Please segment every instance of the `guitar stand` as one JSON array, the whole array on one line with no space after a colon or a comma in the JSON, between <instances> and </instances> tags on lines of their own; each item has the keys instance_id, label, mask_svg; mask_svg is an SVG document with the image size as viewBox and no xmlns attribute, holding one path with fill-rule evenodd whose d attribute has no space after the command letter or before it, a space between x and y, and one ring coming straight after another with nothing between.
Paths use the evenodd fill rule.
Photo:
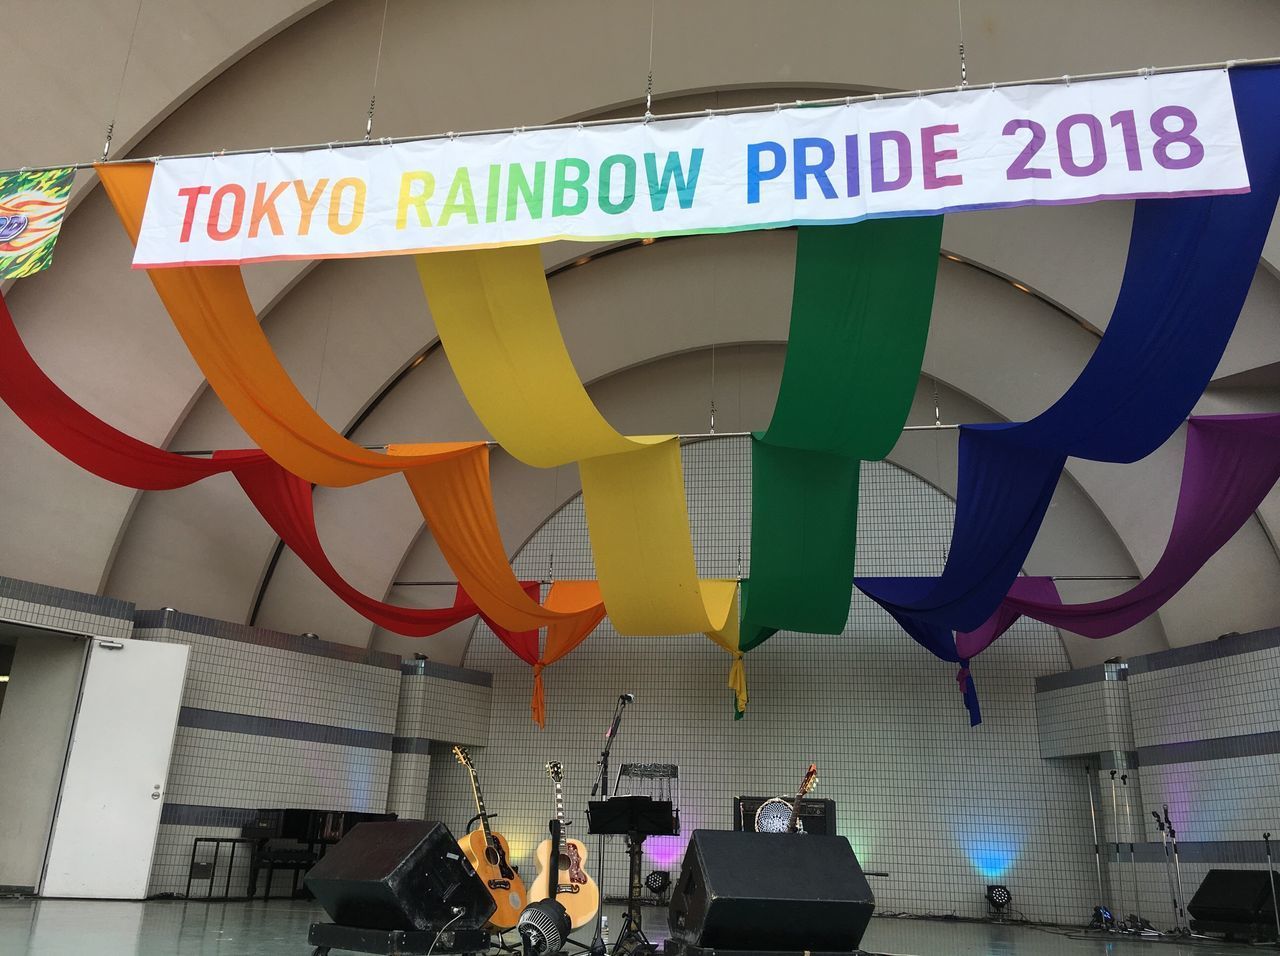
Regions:
<instances>
[{"instance_id":1,"label":"guitar stand","mask_svg":"<svg viewBox=\"0 0 1280 956\"><path fill-rule=\"evenodd\" d=\"M626 834L628 861L628 887L627 906L623 915L619 933L612 950L613 956L649 954L657 951L643 932L640 908L640 894L643 844L646 835L633 831Z\"/></svg>"}]
</instances>

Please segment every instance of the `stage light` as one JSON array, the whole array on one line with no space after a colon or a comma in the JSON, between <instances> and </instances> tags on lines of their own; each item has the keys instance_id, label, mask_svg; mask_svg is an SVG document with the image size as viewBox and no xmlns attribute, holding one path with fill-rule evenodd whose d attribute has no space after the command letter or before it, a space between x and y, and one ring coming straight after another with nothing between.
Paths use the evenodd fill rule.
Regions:
<instances>
[{"instance_id":1,"label":"stage light","mask_svg":"<svg viewBox=\"0 0 1280 956\"><path fill-rule=\"evenodd\" d=\"M1011 892L1005 885L987 885L985 899L996 915L1000 915L1010 904L1012 900Z\"/></svg>"},{"instance_id":2,"label":"stage light","mask_svg":"<svg viewBox=\"0 0 1280 956\"><path fill-rule=\"evenodd\" d=\"M571 920L563 906L555 900L546 899L528 905L520 914L516 928L524 946L525 954L553 954L561 951L571 929Z\"/></svg>"},{"instance_id":3,"label":"stage light","mask_svg":"<svg viewBox=\"0 0 1280 956\"><path fill-rule=\"evenodd\" d=\"M664 871L653 870L645 878L644 883L647 889L656 896L661 897L671 885L671 880L670 875Z\"/></svg>"}]
</instances>

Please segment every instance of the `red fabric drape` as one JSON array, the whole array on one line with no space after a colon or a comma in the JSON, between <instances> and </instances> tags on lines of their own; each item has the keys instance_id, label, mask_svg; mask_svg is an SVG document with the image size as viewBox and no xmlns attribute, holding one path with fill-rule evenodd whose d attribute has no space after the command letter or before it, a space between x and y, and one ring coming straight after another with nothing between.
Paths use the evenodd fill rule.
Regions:
<instances>
[{"instance_id":1,"label":"red fabric drape","mask_svg":"<svg viewBox=\"0 0 1280 956\"><path fill-rule=\"evenodd\" d=\"M316 576L349 606L378 626L405 636L416 637L428 636L476 615L478 608L470 599L456 600L451 607L437 609L400 607L377 600L360 591L343 578L329 560L319 539L315 521L312 486L284 469L260 452L223 451L215 454L214 461L233 461L232 472L251 502L276 533Z\"/></svg>"},{"instance_id":2,"label":"red fabric drape","mask_svg":"<svg viewBox=\"0 0 1280 956\"><path fill-rule=\"evenodd\" d=\"M454 607L470 607L474 609L472 613L478 613L484 622L514 654L527 663L532 664L536 663L539 643L539 630L513 631L501 626L477 608L460 584L455 592ZM540 600L541 589L538 581L521 581L520 585L528 597L535 602Z\"/></svg>"},{"instance_id":3,"label":"red fabric drape","mask_svg":"<svg viewBox=\"0 0 1280 956\"><path fill-rule=\"evenodd\" d=\"M172 490L217 474L231 472L264 519L310 570L347 604L370 621L393 632L412 637L428 636L478 614L477 606L459 587L453 606L437 609L401 607L373 599L347 582L330 562L320 542L315 522L312 487L255 449L218 452L210 459L178 455L133 438L93 415L67 395L44 373L24 345L5 302L0 295L0 397L34 433L74 464L113 483L141 490ZM538 663L538 631L512 632L484 619L517 655L531 665ZM575 619L562 626L590 630L600 621L598 617ZM520 582L526 593L537 601L540 589L536 582Z\"/></svg>"},{"instance_id":4,"label":"red fabric drape","mask_svg":"<svg viewBox=\"0 0 1280 956\"><path fill-rule=\"evenodd\" d=\"M55 450L85 470L114 483L141 490L166 490L178 488L231 469L233 463L176 455L126 435L91 414L50 380L24 346L5 301L0 295L0 397L27 426Z\"/></svg>"}]
</instances>

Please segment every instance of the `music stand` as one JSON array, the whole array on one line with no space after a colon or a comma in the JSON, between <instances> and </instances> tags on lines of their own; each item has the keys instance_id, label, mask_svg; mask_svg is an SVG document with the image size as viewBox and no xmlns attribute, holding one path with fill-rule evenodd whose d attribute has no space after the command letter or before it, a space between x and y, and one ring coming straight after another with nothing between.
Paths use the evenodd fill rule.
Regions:
<instances>
[{"instance_id":1,"label":"music stand","mask_svg":"<svg viewBox=\"0 0 1280 956\"><path fill-rule=\"evenodd\" d=\"M644 952L656 952L643 932L639 905L642 894L642 844L649 835L675 835L678 831L673 804L668 800L655 800L647 796L623 796L588 803L589 832L593 834L620 834L626 836L629 867L627 906L621 930L614 944L613 953L636 952L641 945L647 948Z\"/></svg>"}]
</instances>

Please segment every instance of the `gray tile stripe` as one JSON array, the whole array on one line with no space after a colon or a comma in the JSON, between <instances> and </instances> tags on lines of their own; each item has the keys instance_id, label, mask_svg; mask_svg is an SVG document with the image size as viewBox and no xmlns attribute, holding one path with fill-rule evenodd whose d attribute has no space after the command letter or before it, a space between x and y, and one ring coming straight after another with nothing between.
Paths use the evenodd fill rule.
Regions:
<instances>
[{"instance_id":1,"label":"gray tile stripe","mask_svg":"<svg viewBox=\"0 0 1280 956\"><path fill-rule=\"evenodd\" d=\"M1105 669L1103 664L1092 666L1064 672L1040 676L1035 679L1035 688L1037 693L1063 689L1105 681Z\"/></svg>"},{"instance_id":2,"label":"gray tile stripe","mask_svg":"<svg viewBox=\"0 0 1280 956\"><path fill-rule=\"evenodd\" d=\"M1280 628L1271 628L1254 632L1226 637L1211 641L1135 657L1129 660L1131 675L1156 671L1280 647Z\"/></svg>"},{"instance_id":3,"label":"gray tile stripe","mask_svg":"<svg viewBox=\"0 0 1280 956\"><path fill-rule=\"evenodd\" d=\"M0 576L0 598L4 598L130 621L136 608L133 603L113 598L89 594L32 582Z\"/></svg>"},{"instance_id":4,"label":"gray tile stripe","mask_svg":"<svg viewBox=\"0 0 1280 956\"><path fill-rule=\"evenodd\" d=\"M1224 841L1178 842L1178 858L1183 863L1240 865L1242 864L1266 864L1264 842L1260 838L1256 840L1240 841ZM1165 858L1164 846L1158 840L1135 844L1135 858L1140 863L1163 863ZM1128 844L1121 843L1121 863L1128 863ZM1154 821L1148 818L1147 822L1151 824L1150 829L1154 829ZM1186 890L1194 892L1194 887L1187 886ZM1172 845L1170 845L1170 857L1172 860ZM1114 849L1111 858L1114 863Z\"/></svg>"},{"instance_id":5,"label":"gray tile stripe","mask_svg":"<svg viewBox=\"0 0 1280 956\"><path fill-rule=\"evenodd\" d=\"M1267 732L1176 743L1140 747L1137 752L1142 766L1151 766L1245 757L1280 753L1280 732Z\"/></svg>"},{"instance_id":6,"label":"gray tile stripe","mask_svg":"<svg viewBox=\"0 0 1280 956\"><path fill-rule=\"evenodd\" d=\"M1140 767L1137 751L1107 751L1099 754L1099 765L1101 770L1109 771L1113 769L1120 770L1131 770Z\"/></svg>"},{"instance_id":7,"label":"gray tile stripe","mask_svg":"<svg viewBox=\"0 0 1280 956\"><path fill-rule=\"evenodd\" d=\"M393 734L298 721L255 716L189 707L181 707L178 726L217 731L387 751L392 749Z\"/></svg>"},{"instance_id":8,"label":"gray tile stripe","mask_svg":"<svg viewBox=\"0 0 1280 956\"><path fill-rule=\"evenodd\" d=\"M414 754L429 755L431 742L429 739L416 737L394 737L392 741L392 752L398 754Z\"/></svg>"},{"instance_id":9,"label":"gray tile stripe","mask_svg":"<svg viewBox=\"0 0 1280 956\"><path fill-rule=\"evenodd\" d=\"M478 686L492 687L493 678L492 673L449 665L434 661L414 661L403 661L400 665L402 676L428 676Z\"/></svg>"},{"instance_id":10,"label":"gray tile stripe","mask_svg":"<svg viewBox=\"0 0 1280 956\"><path fill-rule=\"evenodd\" d=\"M400 670L401 659L394 654L224 621L202 617L179 611L159 609L133 612L134 627L142 629L164 629L208 636L245 643L395 670Z\"/></svg>"}]
</instances>

